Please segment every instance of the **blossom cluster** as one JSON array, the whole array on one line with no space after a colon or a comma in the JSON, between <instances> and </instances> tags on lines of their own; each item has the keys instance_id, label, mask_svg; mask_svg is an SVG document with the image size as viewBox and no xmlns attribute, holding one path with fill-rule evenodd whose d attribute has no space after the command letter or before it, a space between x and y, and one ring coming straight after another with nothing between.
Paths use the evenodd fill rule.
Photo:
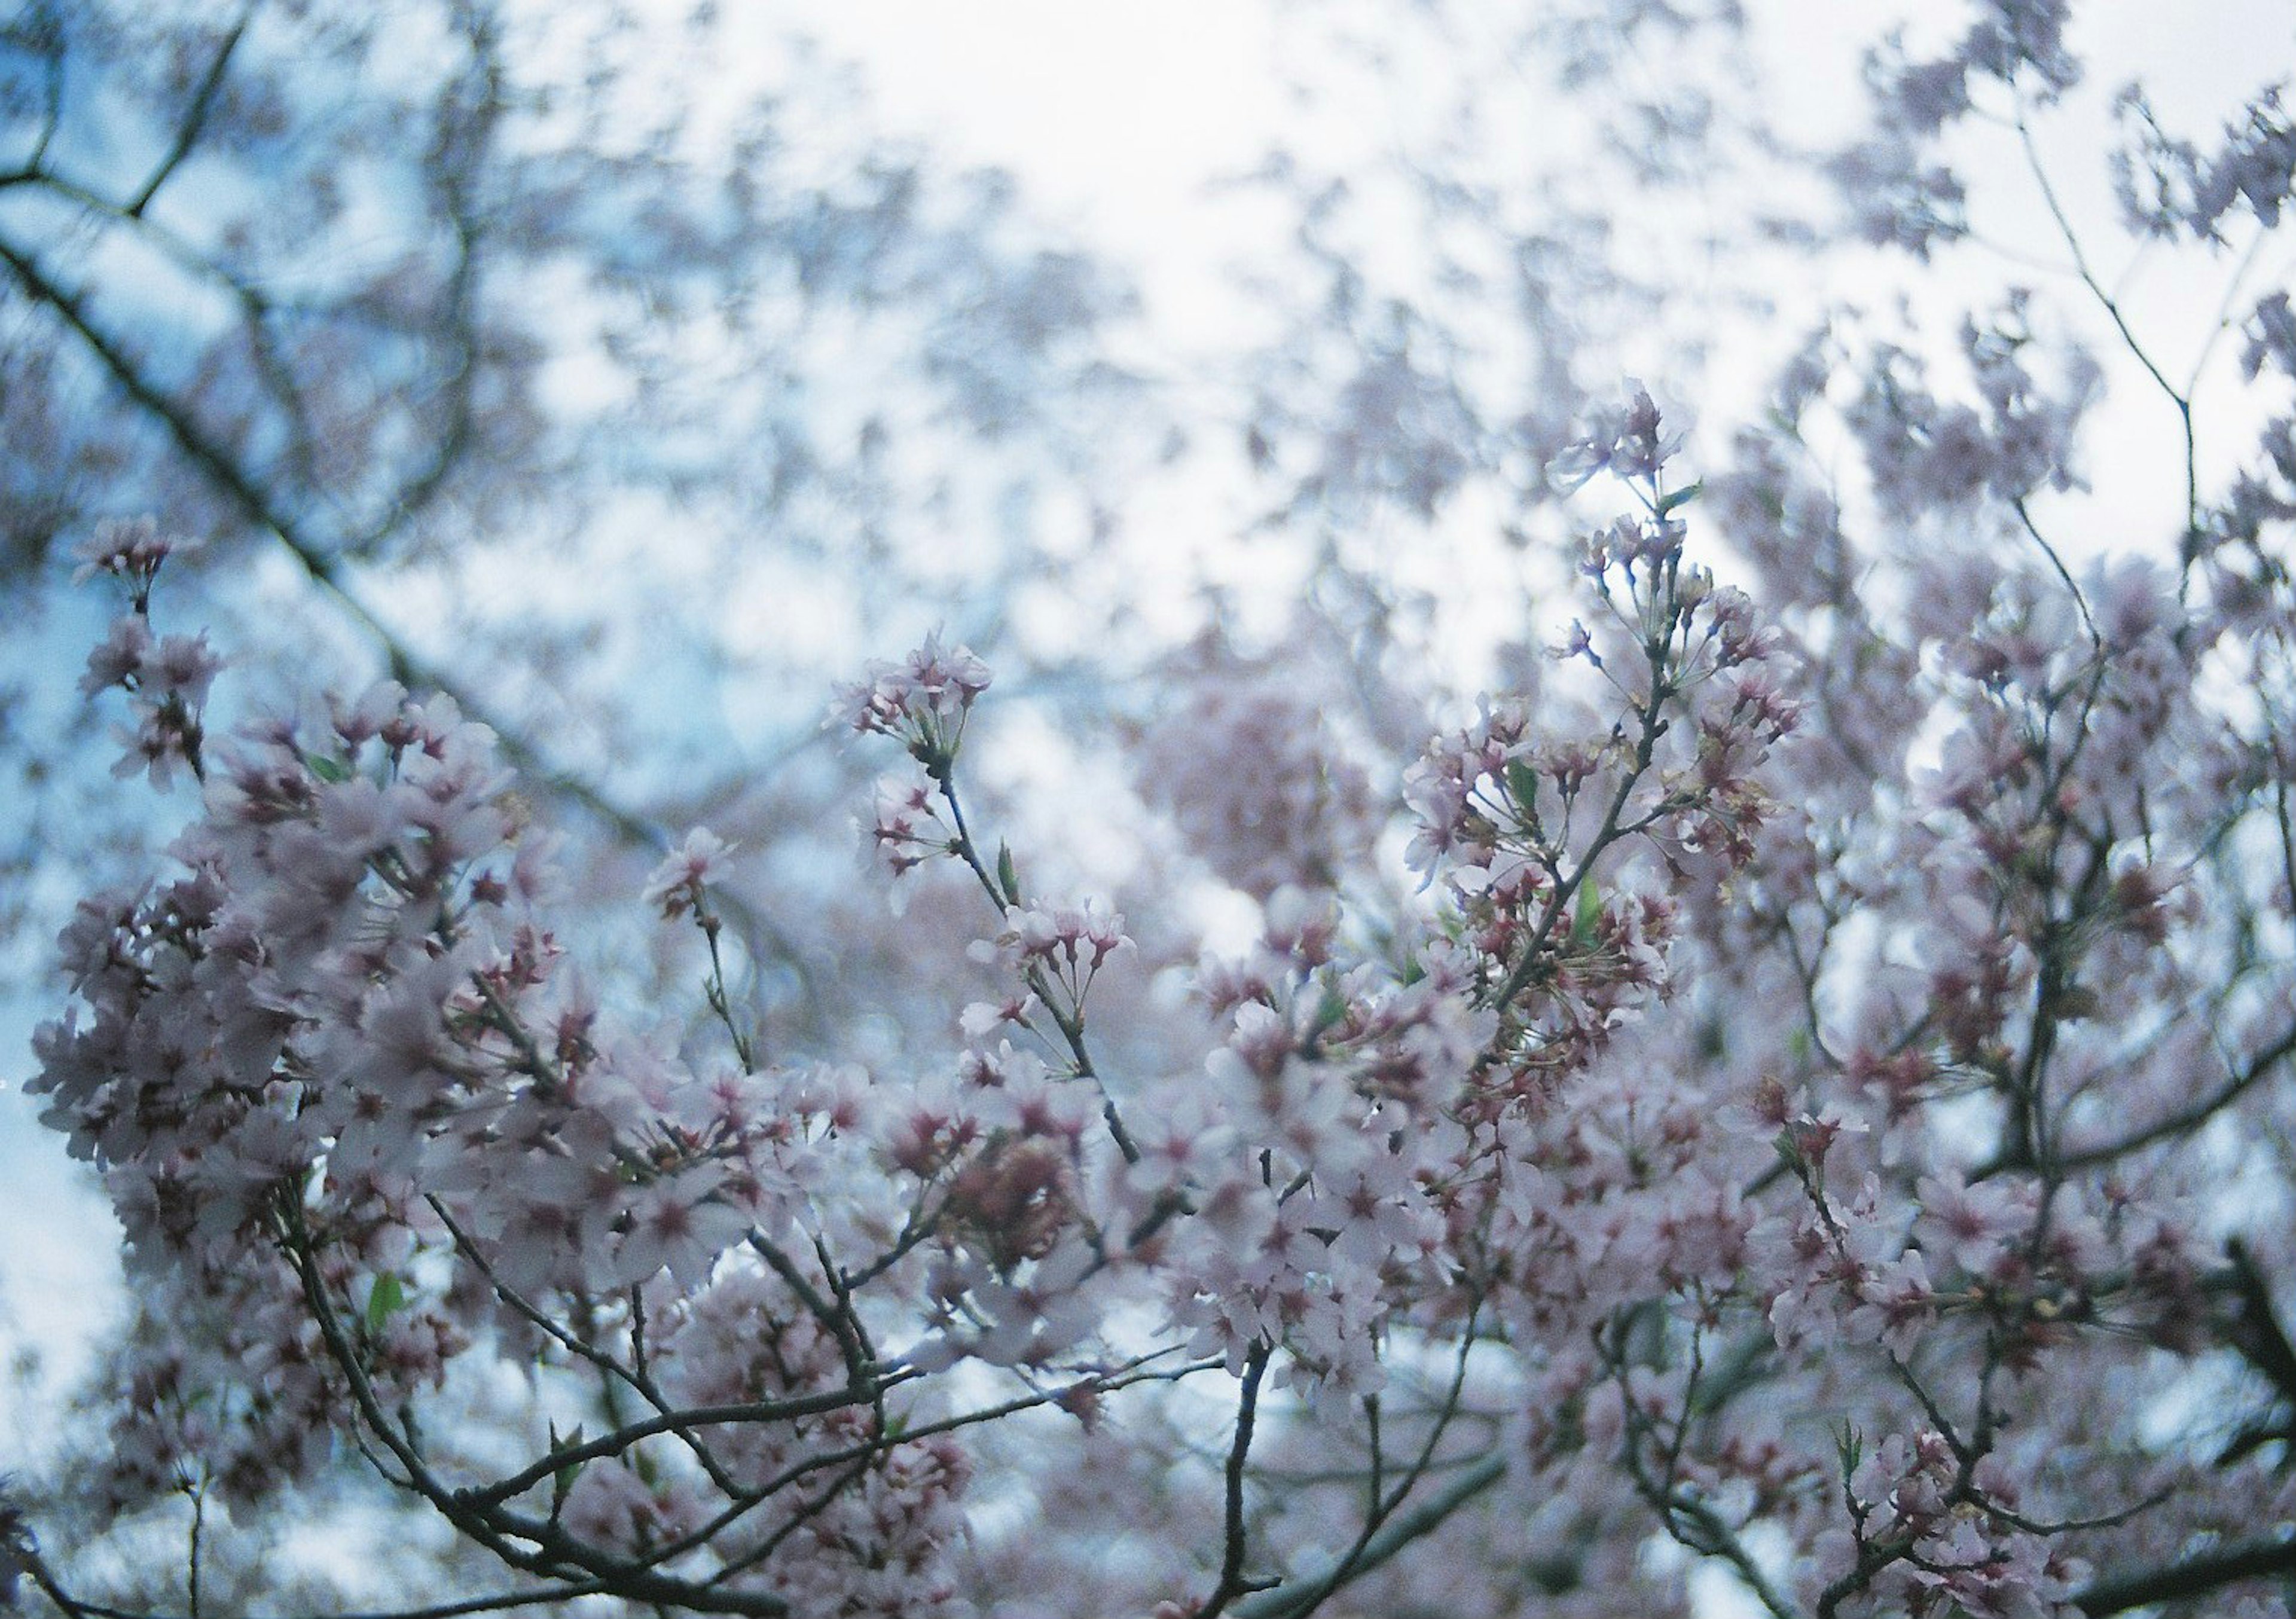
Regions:
<instances>
[{"instance_id":1,"label":"blossom cluster","mask_svg":"<svg viewBox=\"0 0 2296 1619\"><path fill-rule=\"evenodd\" d=\"M1227 884L1263 902L1285 887L1334 887L1342 875L1360 865L1378 833L1378 818L1369 773L1349 750L1300 673L1249 660L1206 648L1171 673L1181 699L1143 738L1132 756L1144 797L1168 814L1189 848Z\"/></svg>"},{"instance_id":2,"label":"blossom cluster","mask_svg":"<svg viewBox=\"0 0 2296 1619\"><path fill-rule=\"evenodd\" d=\"M135 1374L143 1389L114 1448L114 1498L127 1507L196 1471L242 1502L311 1475L343 1419L398 1409L478 1346L521 1342L604 1358L556 1321L574 1298L623 1298L622 1353L663 1357L661 1401L818 1410L776 1429L778 1449L696 1440L691 1476L661 1473L626 1439L565 1474L547 1520L574 1536L559 1564L601 1568L644 1546L713 1547L719 1566L794 1534L778 1566L800 1588L815 1562L906 1570L869 1611L904 1612L935 1579L965 1469L947 1446L893 1441L865 1389L884 1373L754 1255L793 1239L870 1241L868 1206L840 1197L833 1216L812 1205L869 1161L864 1122L874 1105L854 1075L830 1069L764 1075L721 1065L701 1072L601 1011L534 906L551 882L545 844L528 836L490 733L442 699L419 703L387 685L335 708L324 727L279 721L252 726L210 763L206 814L173 849L181 874L145 891L88 900L65 937L66 962L89 1017L49 1026L37 1042L46 1117L102 1169L144 1283L217 1326L197 1364L168 1345ZM770 1496L821 1469L821 1451L873 1435L867 1464L835 1511L751 1515L735 1536L709 1528L726 1497ZM721 1368L701 1354L715 1315L770 1312L815 1350ZM672 858L649 898L673 910L693 907L723 846L698 836ZM412 1435L393 1435L404 1466L442 1506L454 1498ZM534 1485L495 1485L496 1521L555 1545L512 1508ZM650 1351L641 1299L660 1292Z\"/></svg>"},{"instance_id":3,"label":"blossom cluster","mask_svg":"<svg viewBox=\"0 0 2296 1619\"><path fill-rule=\"evenodd\" d=\"M1557 1589L1600 1570L1653 1612L1686 1601L1634 1550L1657 1533L1721 1566L1773 1615L2060 1615L2144 1601L2136 1558L2218 1592L2205 1557L2254 1514L2296 1515L2283 1454L2296 1368L2276 1310L2284 1241L2219 1239L2220 1118L2282 1131L2296 1020L2285 743L2257 722L2286 697L2285 642L2209 558L2068 565L2022 503L2068 476L2085 372L2052 396L2016 303L1963 344L1982 408L1940 405L1896 353L1836 403L1884 507L2020 514L2030 551L1908 548L1899 611L1871 613L1845 585L1846 558L1750 537L1757 573L1791 576L1770 614L1692 556L1698 485L1673 481L1678 442L1644 392L1597 423L1562 471L1611 474L1639 508L1577 544L1578 609L1531 691L1451 710L1398 780L1382 849L1371 785L1298 702L1262 689L1182 709L1307 782L1231 785L1182 770L1145 793L1251 912L1243 949L1193 950L1135 898L1037 892L982 808L966 732L989 670L931 642L840 699L849 728L902 747L869 837L897 879L934 866L972 911L946 945L948 1041L858 1065L761 1052L722 946L741 851L697 828L631 896L672 948L701 936L705 1017L636 1022L552 918L555 859L485 725L392 683L187 751L204 796L163 877L83 903L62 944L78 1007L38 1036L45 1116L104 1177L142 1287L177 1329L131 1348L103 1484L119 1510L193 1490L250 1509L355 1446L463 1537L563 1597L696 1611L953 1615L996 1607L1004 1575L1060 1590L1076 1541L996 1534L1017 1501L1083 1503L1156 1549L1120 1599L1168 1612L1303 1614L1439 1526L1506 1539L1527 1514L1575 1548ZM2234 1360L2268 1390L2215 1459L2163 1453L2141 1420ZM1764 512L1832 527L1778 443L1711 497L1731 525ZM424 1418L502 1386L519 1391L498 1451L437 1440ZM115 631L89 689L160 690L164 644ZM152 543L110 550L149 617ZM1883 424L1918 416L1935 429L1908 449ZM1146 1006L1163 1039L1109 1032ZM2285 570L2244 580L2284 608Z\"/></svg>"},{"instance_id":4,"label":"blossom cluster","mask_svg":"<svg viewBox=\"0 0 2296 1619\"><path fill-rule=\"evenodd\" d=\"M131 522L106 521L81 548L76 578L82 582L99 574L123 579L131 592L130 610L114 620L104 638L90 653L79 688L85 698L118 689L129 693L132 727L122 732L123 756L114 768L119 776L144 772L155 786L165 788L178 766L202 774L203 714L210 686L221 664L203 635L154 634L148 614L153 584L167 558L193 547L161 533L149 518Z\"/></svg>"},{"instance_id":5,"label":"blossom cluster","mask_svg":"<svg viewBox=\"0 0 2296 1619\"><path fill-rule=\"evenodd\" d=\"M840 691L829 720L858 732L890 735L903 741L922 764L953 758L961 743L966 716L992 679L988 666L966 647L946 650L932 636L900 664L874 664L865 680Z\"/></svg>"}]
</instances>

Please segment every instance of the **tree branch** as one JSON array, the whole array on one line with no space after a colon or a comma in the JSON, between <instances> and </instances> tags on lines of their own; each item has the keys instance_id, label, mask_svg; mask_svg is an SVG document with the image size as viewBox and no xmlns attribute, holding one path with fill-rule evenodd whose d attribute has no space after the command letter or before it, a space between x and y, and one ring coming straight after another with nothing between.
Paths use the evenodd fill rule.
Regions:
<instances>
[{"instance_id":1,"label":"tree branch","mask_svg":"<svg viewBox=\"0 0 2296 1619\"><path fill-rule=\"evenodd\" d=\"M171 148L122 212L131 218L140 218L156 195L193 149L206 124L233 56L251 21L259 0L248 0L234 25L226 32L209 67L198 87Z\"/></svg>"},{"instance_id":2,"label":"tree branch","mask_svg":"<svg viewBox=\"0 0 2296 1619\"><path fill-rule=\"evenodd\" d=\"M2241 1542L2146 1572L2123 1574L2095 1582L2075 1597L2076 1605L2095 1619L2136 1608L2201 1596L2242 1581L2296 1574L2296 1535Z\"/></svg>"}]
</instances>

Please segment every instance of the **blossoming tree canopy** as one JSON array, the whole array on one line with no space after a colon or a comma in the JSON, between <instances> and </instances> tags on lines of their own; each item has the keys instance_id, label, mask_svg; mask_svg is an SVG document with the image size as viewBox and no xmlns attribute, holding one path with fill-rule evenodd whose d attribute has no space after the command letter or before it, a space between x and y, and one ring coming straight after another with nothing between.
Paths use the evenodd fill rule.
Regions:
<instances>
[{"instance_id":1,"label":"blossoming tree canopy","mask_svg":"<svg viewBox=\"0 0 2296 1619\"><path fill-rule=\"evenodd\" d=\"M200 1613L226 1579L250 1615L288 1611L289 1576L233 1545L348 1491L404 1537L396 1611L796 1615L1695 1615L1725 1605L1787 1616L2286 1614L2296 1577L2296 1155L2295 332L2284 291L2232 282L2221 322L2255 437L2207 462L2198 387L2153 353L2068 225L2069 307L2094 311L2174 412L2159 453L2186 490L2183 524L2144 556L2078 545L2082 440L2100 373L2021 292L1937 351L1829 323L1789 364L1767 417L1692 471L1679 427L1636 385L1536 470L1540 500L1574 500L1568 604L1505 688L1464 705L1365 650L1259 656L1212 634L1157 666L1175 689L1160 715L1112 714L1072 753L1081 794L1048 819L1146 825L1177 851L1094 886L995 762L997 726L1033 699L943 634L838 691L829 726L886 775L854 804L900 970L845 988L896 1001L901 1041L824 1055L763 1023L734 889L774 851L750 830L681 830L648 879L602 895L488 724L407 684L237 692L221 646L172 617L185 544L166 518L88 524L79 570L121 609L88 658L82 689L121 715L119 774L183 791L187 822L138 882L83 898L60 944L70 1004L39 1031L32 1091L115 1210L136 1301L73 1492L0 1492L0 1589L67 1615ZM1947 56L1877 58L1883 129L1842 165L1875 241L1939 254L1961 233L1941 143L1987 112L2019 130L2078 82L2061 4L1991 0ZM2296 181L2296 134L2268 89L2207 147L2128 98L2120 187L2132 234L2268 259ZM665 1007L603 912L676 955L686 993ZM1397 613L1406 593L1333 559L1318 588ZM144 1527L172 1537L142 1568L110 1555ZM1199 901L1248 922L1208 948Z\"/></svg>"}]
</instances>

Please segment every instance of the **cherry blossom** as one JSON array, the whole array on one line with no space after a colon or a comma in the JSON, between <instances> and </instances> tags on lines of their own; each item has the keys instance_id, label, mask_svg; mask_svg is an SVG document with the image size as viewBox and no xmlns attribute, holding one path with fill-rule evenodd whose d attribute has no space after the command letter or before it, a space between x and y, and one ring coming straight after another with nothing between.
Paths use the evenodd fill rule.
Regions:
<instances>
[{"instance_id":1,"label":"cherry blossom","mask_svg":"<svg viewBox=\"0 0 2296 1619\"><path fill-rule=\"evenodd\" d=\"M702 826L591 895L513 739L421 679L304 692L172 629L175 543L159 522L94 526L76 554L90 585L131 595L87 660L81 699L127 716L130 769L200 787L139 881L83 896L57 944L69 1002L38 1032L32 1094L115 1212L137 1302L86 1485L104 1526L255 1522L361 1467L444 1544L463 1603L695 1614L1314 1613L1693 1613L1707 1578L1777 1619L2282 1612L2296 1557L2287 1173L2296 1020L2290 455L2283 405L2296 361L2284 293L2226 297L2253 439L2204 458L2193 405L2081 257L2067 288L2012 291L1940 335L1832 311L1715 466L1639 383L1509 473L1557 532L1556 586L1476 697L1414 663L1392 581L1334 559L1316 588L1348 603L1346 682L1312 681L1222 633L1154 664L1168 687L1103 730L938 634L838 692L831 726L882 782L850 802L897 923L791 899L735 802L696 802ZM1951 142L1998 111L2012 132L2079 87L2066 4L1992 0L1936 59L1876 56L1877 129L1832 172L1863 188L1857 229L1920 258L1960 236ZM2105 372L2054 311L2079 301L2178 407L2184 524L2144 557L2071 544ZM2280 99L2261 94L2208 152L2124 102L2132 229L2164 245L2281 227L2291 185ZM1328 465L1430 514L1485 449L1383 476L1370 423L1430 430L1440 401L1400 342L1357 386ZM0 1485L0 1597L119 1614L44 1502ZM767 1016L776 966L821 961L887 1006L809 1042Z\"/></svg>"}]
</instances>

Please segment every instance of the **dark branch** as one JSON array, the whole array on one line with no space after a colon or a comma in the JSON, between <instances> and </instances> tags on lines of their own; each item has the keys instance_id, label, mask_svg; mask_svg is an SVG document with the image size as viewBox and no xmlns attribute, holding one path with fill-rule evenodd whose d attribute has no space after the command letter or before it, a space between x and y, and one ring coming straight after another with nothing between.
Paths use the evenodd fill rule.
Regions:
<instances>
[{"instance_id":1,"label":"dark branch","mask_svg":"<svg viewBox=\"0 0 2296 1619\"><path fill-rule=\"evenodd\" d=\"M2103 1616L2161 1603L2202 1596L2242 1581L2296 1574L2296 1536L2244 1541L2153 1570L2110 1577L2094 1583L2076 1597L2076 1605L2091 1616Z\"/></svg>"},{"instance_id":2,"label":"dark branch","mask_svg":"<svg viewBox=\"0 0 2296 1619\"><path fill-rule=\"evenodd\" d=\"M197 89L171 148L123 211L128 217L140 217L159 192L195 146L210 113L232 59L256 11L255 0L250 0L220 43L216 55Z\"/></svg>"}]
</instances>

